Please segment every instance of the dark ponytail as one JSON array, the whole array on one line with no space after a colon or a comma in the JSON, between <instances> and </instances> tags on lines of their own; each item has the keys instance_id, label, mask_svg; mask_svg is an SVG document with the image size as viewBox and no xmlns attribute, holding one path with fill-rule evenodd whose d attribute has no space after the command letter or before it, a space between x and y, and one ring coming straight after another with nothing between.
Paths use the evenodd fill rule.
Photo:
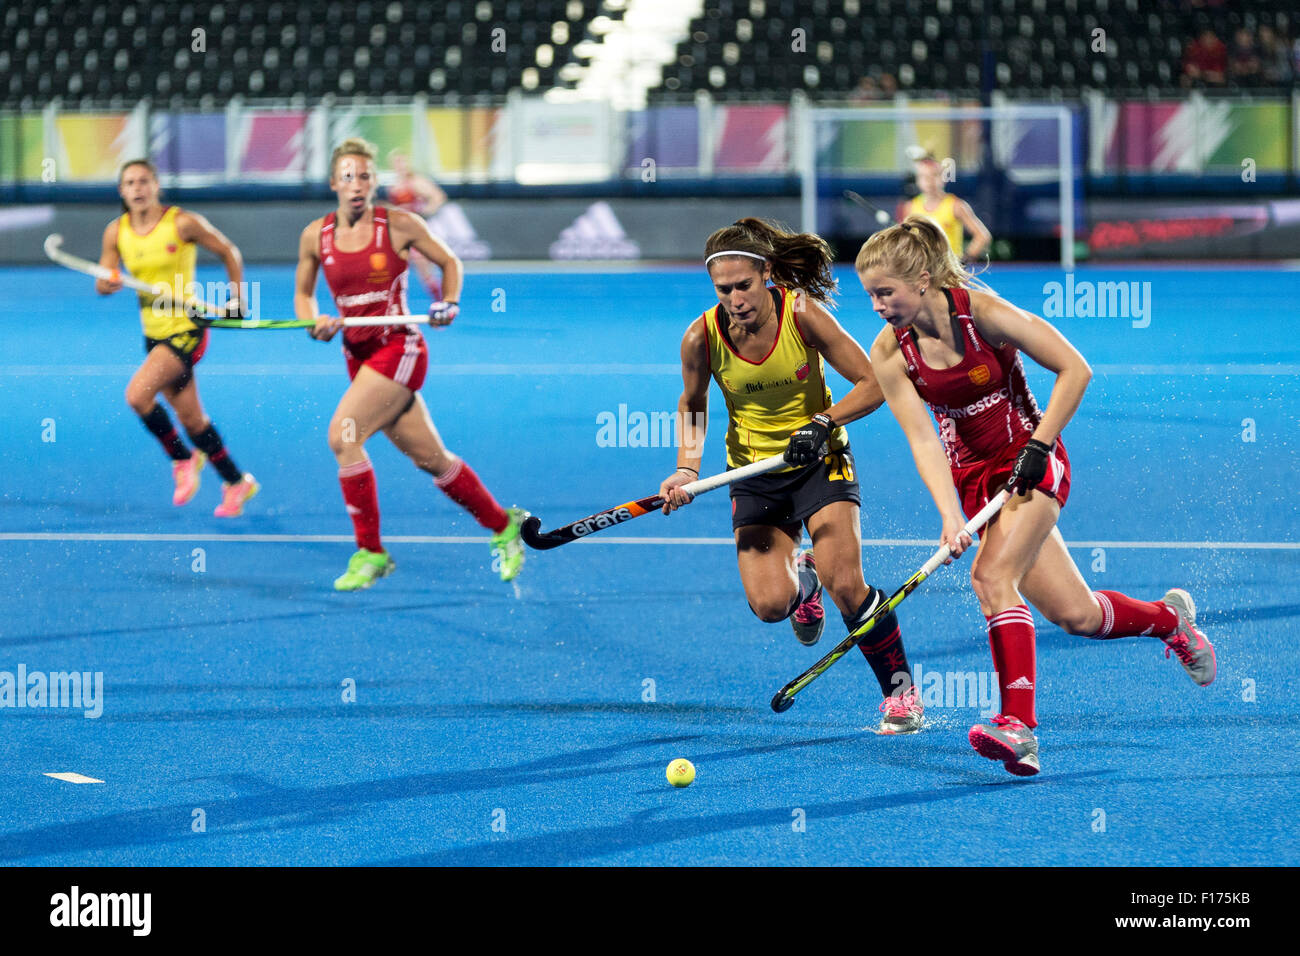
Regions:
<instances>
[{"instance_id":1,"label":"dark ponytail","mask_svg":"<svg viewBox=\"0 0 1300 956\"><path fill-rule=\"evenodd\" d=\"M829 306L833 305L832 297L836 290L836 282L832 273L833 256L827 243L819 236L808 233L792 233L779 224L755 218L744 218L713 233L706 242L705 257L728 250L750 253L763 256L770 266L773 284L789 290L801 290L811 298ZM757 266L757 260L750 260Z\"/></svg>"}]
</instances>

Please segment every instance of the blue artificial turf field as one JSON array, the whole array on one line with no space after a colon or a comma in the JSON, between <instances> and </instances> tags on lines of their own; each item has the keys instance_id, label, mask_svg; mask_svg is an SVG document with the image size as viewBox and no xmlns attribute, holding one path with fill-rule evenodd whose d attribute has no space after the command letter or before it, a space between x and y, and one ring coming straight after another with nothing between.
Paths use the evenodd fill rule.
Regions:
<instances>
[{"instance_id":1,"label":"blue artificial turf field","mask_svg":"<svg viewBox=\"0 0 1300 956\"><path fill-rule=\"evenodd\" d=\"M210 469L193 504L172 508L168 462L121 398L142 349L130 299L98 300L86 280L55 268L0 269L0 475L0 672L103 672L102 716L71 708L0 708L0 861L9 864L1297 864L1297 829L1300 520L1292 486L1299 474L1300 349L1294 335L1300 273L1204 267L1078 270L1075 279L1151 282L1150 326L1119 317L1056 320L1097 371L1082 408L1066 432L1075 484L1060 525L1090 583L1155 598L1176 584L1192 591L1219 652L1218 681L1199 690L1153 638L1091 643L1039 622L1039 713L1044 773L1024 781L972 753L964 736L980 709L950 697L929 709L925 732L900 739L872 735L879 695L860 654L844 659L781 716L767 707L773 692L830 647L800 648L786 624L763 625L748 612L737 577L724 491L666 519L654 515L553 552L533 553L515 588L492 576L485 534L381 438L372 442L387 540L400 568L367 593L335 594L330 585L354 548L324 430L346 380L339 349L295 332L216 331L199 373L202 397L237 462L264 485L241 520L212 518L220 481ZM424 394L442 434L503 500L535 510L547 528L653 490L675 462L671 448L601 446L597 416L675 409L679 334L712 297L703 270L471 274L456 324L430 331L431 367ZM892 416L885 410L849 428L862 478L866 576L891 591L930 553L939 524ZM956 676L991 670L984 626L962 564L940 571L899 609L911 658L926 672ZM996 266L989 279L1010 300L1040 313L1054 269ZM291 268L254 268L264 316L291 314ZM848 270L839 317L864 342L880 327ZM678 755L694 761L699 777L688 790L668 787L663 768ZM709 462L721 468L722 406L715 391ZM104 781L80 786L44 774L74 772ZM1041 404L1051 380L1030 369Z\"/></svg>"}]
</instances>

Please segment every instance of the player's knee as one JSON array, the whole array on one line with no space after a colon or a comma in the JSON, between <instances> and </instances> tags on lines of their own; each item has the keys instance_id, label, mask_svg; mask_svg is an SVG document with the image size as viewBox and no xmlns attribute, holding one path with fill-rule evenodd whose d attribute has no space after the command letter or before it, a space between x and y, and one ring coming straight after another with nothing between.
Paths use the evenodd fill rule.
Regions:
<instances>
[{"instance_id":1,"label":"player's knee","mask_svg":"<svg viewBox=\"0 0 1300 956\"><path fill-rule=\"evenodd\" d=\"M144 389L132 384L127 386L125 393L125 399L127 403L137 415L144 416L151 410L155 403L155 396Z\"/></svg>"},{"instance_id":2,"label":"player's knee","mask_svg":"<svg viewBox=\"0 0 1300 956\"><path fill-rule=\"evenodd\" d=\"M795 599L795 595L789 595L784 602L767 598L749 601L751 610L761 620L767 623L775 623L787 619L792 612Z\"/></svg>"},{"instance_id":3,"label":"player's knee","mask_svg":"<svg viewBox=\"0 0 1300 956\"><path fill-rule=\"evenodd\" d=\"M327 434L327 438L330 449L336 456L343 455L350 449L362 443L354 421L350 419L336 419L331 421Z\"/></svg>"},{"instance_id":4,"label":"player's knee","mask_svg":"<svg viewBox=\"0 0 1300 956\"><path fill-rule=\"evenodd\" d=\"M1006 601L1018 601L1015 581L1011 575L994 565L978 564L972 568L971 575L972 587L986 616L990 613L989 608L1007 605Z\"/></svg>"}]
</instances>

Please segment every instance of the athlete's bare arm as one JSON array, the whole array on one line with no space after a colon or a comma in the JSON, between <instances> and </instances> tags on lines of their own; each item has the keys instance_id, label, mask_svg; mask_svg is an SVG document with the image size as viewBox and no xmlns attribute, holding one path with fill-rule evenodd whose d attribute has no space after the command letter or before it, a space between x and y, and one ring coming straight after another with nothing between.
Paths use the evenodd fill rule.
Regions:
<instances>
[{"instance_id":1,"label":"athlete's bare arm","mask_svg":"<svg viewBox=\"0 0 1300 956\"><path fill-rule=\"evenodd\" d=\"M457 255L443 242L431 233L424 219L404 210L393 208L388 212L393 247L401 253L413 248L428 259L442 271L444 302L459 302L463 279L463 264Z\"/></svg>"},{"instance_id":2,"label":"athlete's bare arm","mask_svg":"<svg viewBox=\"0 0 1300 956\"><path fill-rule=\"evenodd\" d=\"M298 319L316 321L316 326L310 330L311 337L328 342L341 326L341 319L319 314L315 294L315 290L320 262L319 255L319 235L322 221L318 219L311 222L301 233L299 245L299 256L295 276L294 311Z\"/></svg>"},{"instance_id":3,"label":"athlete's bare arm","mask_svg":"<svg viewBox=\"0 0 1300 956\"><path fill-rule=\"evenodd\" d=\"M907 376L903 355L892 328L886 327L880 332L871 349L873 368L890 409L902 428L910 446L919 474L930 492L942 519L941 544L948 544L956 558L972 543L968 535L957 536L964 523L946 455L936 432L926 405Z\"/></svg>"},{"instance_id":4,"label":"athlete's bare arm","mask_svg":"<svg viewBox=\"0 0 1300 956\"><path fill-rule=\"evenodd\" d=\"M1032 438L1049 445L1056 439L1077 410L1092 376L1092 371L1084 358L1054 326L1037 316L1017 307L995 295L971 289L972 320L983 337L996 346L1012 344L1044 368L1057 374L1057 378L1046 408Z\"/></svg>"},{"instance_id":5,"label":"athlete's bare arm","mask_svg":"<svg viewBox=\"0 0 1300 956\"><path fill-rule=\"evenodd\" d=\"M182 241L195 243L218 257L224 265L230 284L230 298L237 298L242 287L243 277L243 265L242 256L238 248L203 216L197 213L182 211L176 216L176 225L178 236Z\"/></svg>"},{"instance_id":6,"label":"athlete's bare arm","mask_svg":"<svg viewBox=\"0 0 1300 956\"><path fill-rule=\"evenodd\" d=\"M957 199L954 205L954 214L973 238L965 253L967 258L974 259L982 257L987 251L992 241L992 234L965 200Z\"/></svg>"},{"instance_id":7,"label":"athlete's bare arm","mask_svg":"<svg viewBox=\"0 0 1300 956\"><path fill-rule=\"evenodd\" d=\"M118 219L114 218L106 228L102 236L101 253L99 263L102 267L112 270L119 269L121 261L119 252L117 248ZM104 279L96 279L95 290L102 295L112 294L124 287L121 281L112 281Z\"/></svg>"},{"instance_id":8,"label":"athlete's bare arm","mask_svg":"<svg viewBox=\"0 0 1300 956\"><path fill-rule=\"evenodd\" d=\"M661 483L659 494L668 500L663 509L665 514L691 501L678 487L695 480L699 474L707 428L710 380L707 335L703 317L693 321L684 334L681 346L683 389L677 408L680 444L678 455L678 466L693 469L694 475L681 471L675 472Z\"/></svg>"},{"instance_id":9,"label":"athlete's bare arm","mask_svg":"<svg viewBox=\"0 0 1300 956\"><path fill-rule=\"evenodd\" d=\"M863 417L878 409L884 402L884 396L876 379L871 362L860 344L850 336L824 306L808 298L805 310L799 314L799 328L806 342L817 350L836 371L852 384L851 390L825 412L838 424L847 424Z\"/></svg>"},{"instance_id":10,"label":"athlete's bare arm","mask_svg":"<svg viewBox=\"0 0 1300 956\"><path fill-rule=\"evenodd\" d=\"M416 176L412 178L412 189L425 201L421 212L425 217L433 215L447 202L447 197L444 191L435 183L424 177Z\"/></svg>"}]
</instances>

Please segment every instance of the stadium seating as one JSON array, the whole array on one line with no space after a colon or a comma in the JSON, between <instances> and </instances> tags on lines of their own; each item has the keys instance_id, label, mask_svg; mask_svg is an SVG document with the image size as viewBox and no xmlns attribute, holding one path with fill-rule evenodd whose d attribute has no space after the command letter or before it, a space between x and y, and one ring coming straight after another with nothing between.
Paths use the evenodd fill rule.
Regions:
<instances>
[{"instance_id":1,"label":"stadium seating","mask_svg":"<svg viewBox=\"0 0 1300 956\"><path fill-rule=\"evenodd\" d=\"M1256 0L1248 13L1231 4L1199 10L1186 0L707 0L703 16L693 21L688 38L679 45L677 62L666 69L657 100L699 90L780 98L797 88L824 99L850 96L863 78L892 76L902 91L978 92L981 84L981 48L988 45L998 88L1011 95L1076 94L1083 88L1099 88L1116 95L1177 88L1185 43L1207 24L1226 40L1236 28L1269 25L1291 37L1295 23L1294 4L1283 0ZM1105 52L1094 52L1094 30L1105 30ZM794 29L803 29L802 43L795 43Z\"/></svg>"},{"instance_id":2,"label":"stadium seating","mask_svg":"<svg viewBox=\"0 0 1300 956\"><path fill-rule=\"evenodd\" d=\"M0 16L0 106L31 108L60 96L66 105L128 105L146 96L161 104L218 103L231 97L382 97L501 95L515 89L542 91L565 84L558 78L595 17L621 15L598 0L452 0L439 4L378 0L245 3L223 0L210 4L174 0L37 1L7 6ZM1268 24L1289 38L1298 25L1291 0L1254 0L1248 13L1235 4L1195 6L1188 0L707 0L651 97L668 101L705 90L726 98L786 98L797 88L819 98L847 98L868 75L907 91L975 92L980 86L984 47L999 87L1011 95L1072 94L1092 86L1116 95L1177 88L1184 45L1206 24L1227 42L1237 28ZM1106 51L1093 51L1095 30L1105 30Z\"/></svg>"},{"instance_id":3,"label":"stadium seating","mask_svg":"<svg viewBox=\"0 0 1300 956\"><path fill-rule=\"evenodd\" d=\"M0 20L0 104L30 106L58 96L71 105L88 102L123 105L147 96L163 103L244 97L339 96L406 97L423 91L433 95L504 94L515 88L545 89L555 84L558 69L570 60L572 47L586 37L585 25L599 14L600 0L451 0L438 4L381 0L244 3L228 0L210 4L169 0L109 0L99 3L41 0L6 7Z\"/></svg>"}]
</instances>

